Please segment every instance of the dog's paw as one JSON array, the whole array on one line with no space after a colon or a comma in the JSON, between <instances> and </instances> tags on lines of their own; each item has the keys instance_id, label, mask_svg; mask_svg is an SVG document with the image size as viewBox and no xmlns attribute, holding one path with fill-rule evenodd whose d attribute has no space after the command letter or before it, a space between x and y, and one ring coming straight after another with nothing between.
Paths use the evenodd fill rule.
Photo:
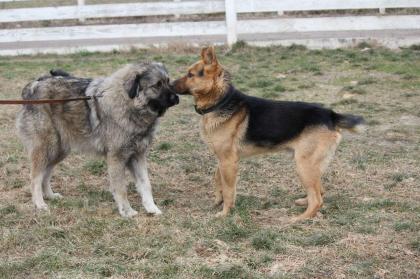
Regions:
<instances>
[{"instance_id":1,"label":"dog's paw","mask_svg":"<svg viewBox=\"0 0 420 279\"><path fill-rule=\"evenodd\" d=\"M293 217L290 218L290 223L297 223L312 219L314 217L316 216L314 216L308 215L304 213L303 214Z\"/></svg>"},{"instance_id":2,"label":"dog's paw","mask_svg":"<svg viewBox=\"0 0 420 279\"><path fill-rule=\"evenodd\" d=\"M306 206L308 205L308 201L307 198L301 198L294 201L295 205L300 206Z\"/></svg>"},{"instance_id":3,"label":"dog's paw","mask_svg":"<svg viewBox=\"0 0 420 279\"><path fill-rule=\"evenodd\" d=\"M227 212L221 211L215 214L216 219L217 218L223 218L227 216L229 214Z\"/></svg>"},{"instance_id":4,"label":"dog's paw","mask_svg":"<svg viewBox=\"0 0 420 279\"><path fill-rule=\"evenodd\" d=\"M48 199L52 200L55 199L60 199L64 197L59 193L51 193L53 194L46 195L45 198Z\"/></svg>"},{"instance_id":5,"label":"dog's paw","mask_svg":"<svg viewBox=\"0 0 420 279\"><path fill-rule=\"evenodd\" d=\"M37 211L46 212L48 213L49 212L49 208L47 204L45 202L42 202L35 204L35 208Z\"/></svg>"},{"instance_id":6,"label":"dog's paw","mask_svg":"<svg viewBox=\"0 0 420 279\"><path fill-rule=\"evenodd\" d=\"M219 208L223 203L223 201L215 201L213 204L213 208Z\"/></svg>"},{"instance_id":7,"label":"dog's paw","mask_svg":"<svg viewBox=\"0 0 420 279\"><path fill-rule=\"evenodd\" d=\"M303 220L297 217L292 217L290 218L288 223L292 224L297 223Z\"/></svg>"},{"instance_id":8,"label":"dog's paw","mask_svg":"<svg viewBox=\"0 0 420 279\"><path fill-rule=\"evenodd\" d=\"M155 205L154 204L152 205L144 206L147 213L157 215L161 215L162 213L160 209Z\"/></svg>"},{"instance_id":9,"label":"dog's paw","mask_svg":"<svg viewBox=\"0 0 420 279\"><path fill-rule=\"evenodd\" d=\"M213 206L216 207L220 206L223 202L223 197L217 197L217 195L214 201Z\"/></svg>"},{"instance_id":10,"label":"dog's paw","mask_svg":"<svg viewBox=\"0 0 420 279\"><path fill-rule=\"evenodd\" d=\"M131 208L124 209L120 211L120 215L125 218L130 218L135 216L139 213L138 212L130 207Z\"/></svg>"}]
</instances>

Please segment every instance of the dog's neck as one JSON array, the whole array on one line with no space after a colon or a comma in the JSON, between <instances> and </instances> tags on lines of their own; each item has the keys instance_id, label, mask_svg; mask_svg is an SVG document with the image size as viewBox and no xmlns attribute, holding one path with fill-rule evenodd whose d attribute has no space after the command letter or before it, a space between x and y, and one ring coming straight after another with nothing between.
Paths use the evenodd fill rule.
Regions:
<instances>
[{"instance_id":1,"label":"dog's neck","mask_svg":"<svg viewBox=\"0 0 420 279\"><path fill-rule=\"evenodd\" d=\"M194 98L195 104L196 109L201 110L205 110L216 105L224 96L228 93L232 86L231 81L231 77L230 73L223 69L222 73L222 77L219 77L219 81L215 82L212 88L205 94L193 94Z\"/></svg>"},{"instance_id":2,"label":"dog's neck","mask_svg":"<svg viewBox=\"0 0 420 279\"><path fill-rule=\"evenodd\" d=\"M223 110L229 103L235 93L235 90L233 86L229 85L228 89L220 96L219 96L215 102L214 101L210 102L212 103L211 105L204 108L202 106L201 108L196 105L194 106L197 113L201 115L203 115L212 112L217 112L215 111Z\"/></svg>"}]
</instances>

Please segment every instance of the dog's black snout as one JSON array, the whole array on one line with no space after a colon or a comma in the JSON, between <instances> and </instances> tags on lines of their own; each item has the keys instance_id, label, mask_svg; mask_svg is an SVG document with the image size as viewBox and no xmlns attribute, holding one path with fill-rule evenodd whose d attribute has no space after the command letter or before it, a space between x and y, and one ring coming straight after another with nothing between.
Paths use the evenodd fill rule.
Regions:
<instances>
[{"instance_id":1,"label":"dog's black snout","mask_svg":"<svg viewBox=\"0 0 420 279\"><path fill-rule=\"evenodd\" d=\"M165 89L166 99L169 106L173 106L179 103L179 98L171 86L170 85Z\"/></svg>"},{"instance_id":2,"label":"dog's black snout","mask_svg":"<svg viewBox=\"0 0 420 279\"><path fill-rule=\"evenodd\" d=\"M175 94L171 94L170 98L170 102L175 105L178 104L179 104L179 97Z\"/></svg>"}]
</instances>

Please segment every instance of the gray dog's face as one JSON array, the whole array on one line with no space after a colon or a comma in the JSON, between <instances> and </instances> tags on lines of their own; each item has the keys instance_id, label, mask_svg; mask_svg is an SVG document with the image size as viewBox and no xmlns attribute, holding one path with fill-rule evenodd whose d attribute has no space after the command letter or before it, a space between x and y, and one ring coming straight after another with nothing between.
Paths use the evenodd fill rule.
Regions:
<instances>
[{"instance_id":1,"label":"gray dog's face","mask_svg":"<svg viewBox=\"0 0 420 279\"><path fill-rule=\"evenodd\" d=\"M158 116L162 116L168 108L179 103L179 99L175 92L169 87L169 76L165 67L160 63L151 63L146 65L145 71L142 71L135 76L128 89L128 96L132 99L134 99L134 103L136 107L143 108L145 105L158 114Z\"/></svg>"}]
</instances>

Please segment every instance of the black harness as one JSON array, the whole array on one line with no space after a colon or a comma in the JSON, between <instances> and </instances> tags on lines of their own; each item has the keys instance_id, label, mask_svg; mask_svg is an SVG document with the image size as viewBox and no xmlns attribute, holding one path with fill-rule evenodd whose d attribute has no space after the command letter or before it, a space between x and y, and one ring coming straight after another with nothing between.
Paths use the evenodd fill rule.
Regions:
<instances>
[{"instance_id":1,"label":"black harness","mask_svg":"<svg viewBox=\"0 0 420 279\"><path fill-rule=\"evenodd\" d=\"M223 109L227 105L228 105L234 95L235 91L234 87L231 85L230 84L228 91L217 103L210 107L203 109L197 108L196 104L195 107L194 105L195 110L198 114L203 115L214 111Z\"/></svg>"}]
</instances>

